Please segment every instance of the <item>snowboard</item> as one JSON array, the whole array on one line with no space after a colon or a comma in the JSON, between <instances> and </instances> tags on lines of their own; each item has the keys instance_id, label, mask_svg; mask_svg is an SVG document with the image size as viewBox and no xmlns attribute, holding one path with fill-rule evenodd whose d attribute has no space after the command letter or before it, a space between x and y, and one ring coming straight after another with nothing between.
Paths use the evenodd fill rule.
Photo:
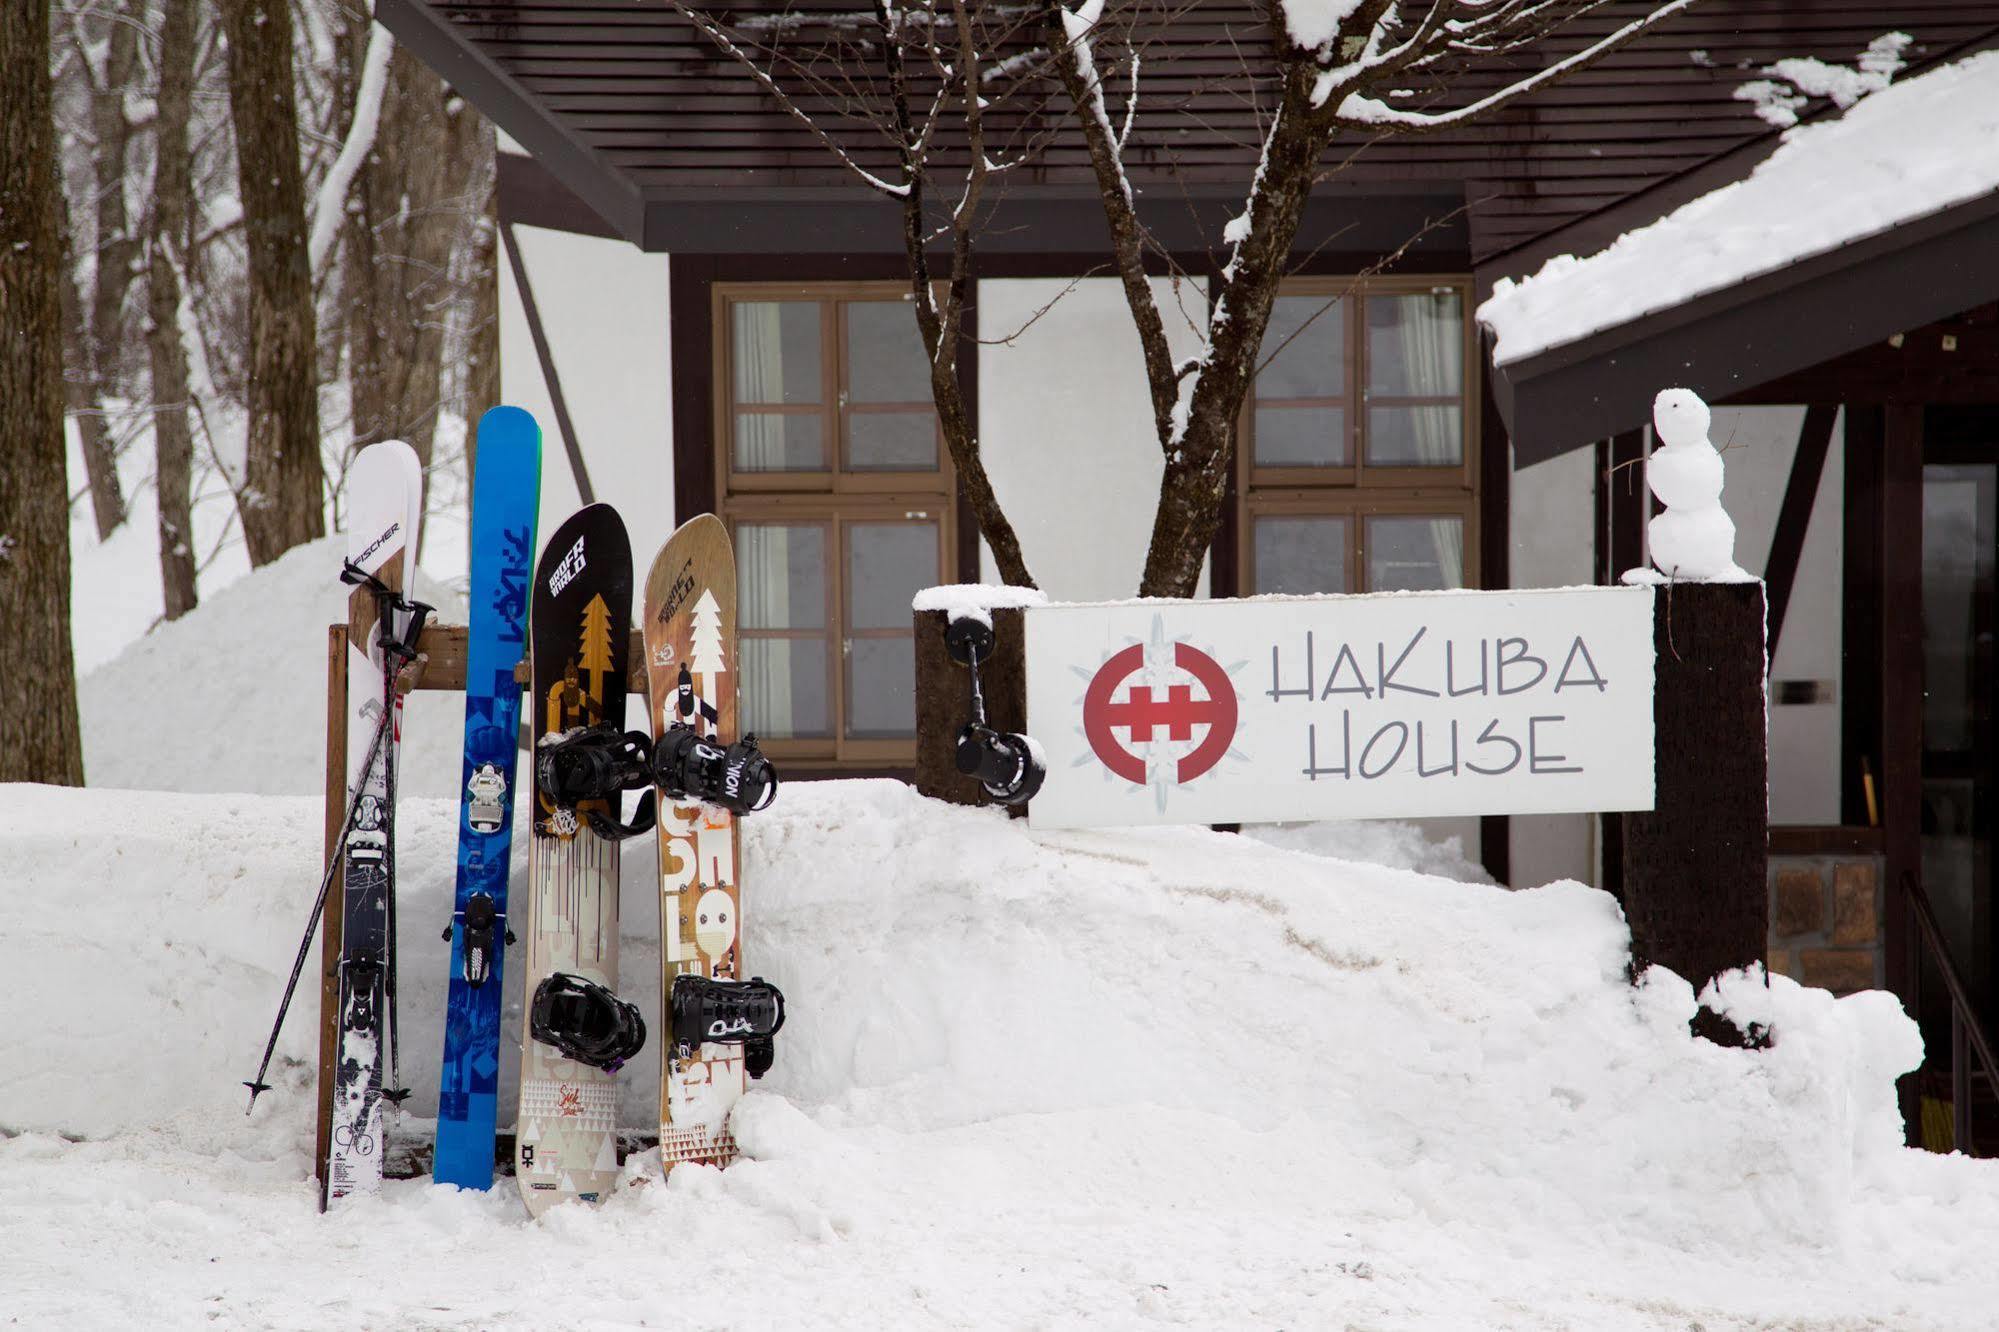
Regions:
<instances>
[{"instance_id":1,"label":"snowboard","mask_svg":"<svg viewBox=\"0 0 1999 1332\"><path fill-rule=\"evenodd\" d=\"M581 509L554 531L543 551L531 589L530 623L532 682L529 702L537 750L576 728L604 723L624 729L633 575L628 538L615 509L601 502ZM560 971L614 990L618 979L619 841L599 835L588 820L559 809L540 789L534 789L528 908L515 916L525 945L523 990L528 1006L544 978ZM534 1036L525 1020L516 1135L516 1179L532 1215L568 1200L599 1201L610 1193L618 1176L615 1074L572 1059ZM577 806L578 816L596 810L614 821L620 812L607 801Z\"/></svg>"},{"instance_id":2,"label":"snowboard","mask_svg":"<svg viewBox=\"0 0 1999 1332\"><path fill-rule=\"evenodd\" d=\"M381 647L377 596L369 587L357 586L350 598L347 702L348 798L361 794L357 811L342 848L341 943L327 1159L321 1173L321 1210L349 1195L379 1189L386 1146L383 1101L401 1094L384 1088L384 1073L394 1074L394 823L396 766L400 743L402 696L394 687L395 667ZM357 455L348 475L347 561L395 591L403 589L411 575L423 511L421 463L409 445L398 440L370 444ZM386 711L390 714L388 741L368 764L369 746ZM392 611L398 635L407 628L411 611Z\"/></svg>"},{"instance_id":3,"label":"snowboard","mask_svg":"<svg viewBox=\"0 0 1999 1332\"><path fill-rule=\"evenodd\" d=\"M677 721L706 738L737 739L736 640L736 569L728 531L715 515L699 515L679 528L658 552L646 580L642 629L648 678L649 721L655 740ZM740 856L734 817L728 810L700 803L675 804L662 797L658 814L663 1015L670 1012L674 979L686 975L733 981L744 979L740 934ZM747 1084L746 1046L705 1042L686 1055L677 1053L664 1017L661 1032L661 1164L666 1173L684 1161L725 1167L738 1153L727 1119Z\"/></svg>"},{"instance_id":4,"label":"snowboard","mask_svg":"<svg viewBox=\"0 0 1999 1332\"><path fill-rule=\"evenodd\" d=\"M492 1185L505 950L509 933L508 888L522 692L514 668L525 659L529 572L533 559L539 491L540 431L531 414L516 407L500 406L487 411L478 422L471 508L465 723L456 889L452 918L443 933L451 948L432 1180L483 1191Z\"/></svg>"}]
</instances>

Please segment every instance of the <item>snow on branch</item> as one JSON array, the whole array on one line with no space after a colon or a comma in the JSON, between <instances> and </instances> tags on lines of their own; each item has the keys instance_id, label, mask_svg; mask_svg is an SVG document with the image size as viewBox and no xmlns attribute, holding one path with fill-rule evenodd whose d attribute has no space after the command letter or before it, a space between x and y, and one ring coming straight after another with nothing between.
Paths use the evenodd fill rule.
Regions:
<instances>
[{"instance_id":1,"label":"snow on branch","mask_svg":"<svg viewBox=\"0 0 1999 1332\"><path fill-rule=\"evenodd\" d=\"M323 274L343 219L347 194L358 169L372 148L379 122L394 40L379 22L371 24L350 131L315 194L308 245L308 270L316 283Z\"/></svg>"},{"instance_id":2,"label":"snow on branch","mask_svg":"<svg viewBox=\"0 0 1999 1332\"><path fill-rule=\"evenodd\" d=\"M1336 106L1334 122L1352 127L1435 130L1472 122L1528 93L1558 81L1591 64L1678 13L1691 7L1698 0L1669 0L1569 56L1461 108L1439 112L1406 111L1359 92L1351 92ZM1314 105L1324 104L1336 88L1368 82L1369 73L1388 72L1433 58L1442 51L1411 50L1412 41L1387 52L1364 57L1347 68L1322 74L1314 91ZM1471 22L1424 23L1426 28L1439 29L1452 49L1480 49L1470 44L1504 18L1509 28L1526 15L1537 15L1549 6L1545 4L1514 12L1494 10L1495 22L1474 27ZM1369 49L1377 48L1385 18L1369 36ZM1471 0L1455 0L1457 9L1472 10ZM1581 13L1600 7L1593 3L1576 12Z\"/></svg>"}]
</instances>

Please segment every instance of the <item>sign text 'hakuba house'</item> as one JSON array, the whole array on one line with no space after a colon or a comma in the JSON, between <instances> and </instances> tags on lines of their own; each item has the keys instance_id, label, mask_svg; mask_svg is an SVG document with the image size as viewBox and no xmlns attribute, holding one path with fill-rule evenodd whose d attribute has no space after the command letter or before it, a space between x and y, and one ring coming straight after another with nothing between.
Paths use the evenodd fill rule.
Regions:
<instances>
[{"instance_id":1,"label":"sign text 'hakuba house'","mask_svg":"<svg viewBox=\"0 0 1999 1332\"><path fill-rule=\"evenodd\" d=\"M1141 602L1035 607L1026 613L1028 725L1047 753L1050 774L1030 813L1035 825L1050 827L1639 810L1653 808L1653 591L1647 587Z\"/></svg>"}]
</instances>

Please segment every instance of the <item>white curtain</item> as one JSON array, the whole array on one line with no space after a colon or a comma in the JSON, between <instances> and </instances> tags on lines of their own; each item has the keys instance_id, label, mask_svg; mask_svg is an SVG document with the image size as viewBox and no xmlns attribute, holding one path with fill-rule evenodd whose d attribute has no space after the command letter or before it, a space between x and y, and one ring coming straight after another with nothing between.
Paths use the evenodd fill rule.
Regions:
<instances>
[{"instance_id":1,"label":"white curtain","mask_svg":"<svg viewBox=\"0 0 1999 1332\"><path fill-rule=\"evenodd\" d=\"M781 304L774 302L737 302L732 307L731 356L738 402L778 403L783 400ZM735 466L747 471L781 470L785 465L784 418L776 414L737 414L733 421Z\"/></svg>"},{"instance_id":2,"label":"white curtain","mask_svg":"<svg viewBox=\"0 0 1999 1332\"><path fill-rule=\"evenodd\" d=\"M1401 297L1393 301L1399 315L1396 329L1407 380L1404 391L1414 396L1460 394L1463 382L1462 350L1463 338L1461 301L1456 292ZM1462 460L1461 408L1453 406L1402 408L1410 415L1417 454L1422 466L1457 466ZM1463 551L1464 525L1458 517L1439 517L1429 524L1445 587L1463 585Z\"/></svg>"},{"instance_id":3,"label":"white curtain","mask_svg":"<svg viewBox=\"0 0 1999 1332\"><path fill-rule=\"evenodd\" d=\"M740 523L735 537L740 554L739 625L760 628L789 628L792 622L788 556L794 529L774 524ZM791 669L793 639L745 638L738 656L744 729L775 737L794 735L797 731Z\"/></svg>"}]
</instances>

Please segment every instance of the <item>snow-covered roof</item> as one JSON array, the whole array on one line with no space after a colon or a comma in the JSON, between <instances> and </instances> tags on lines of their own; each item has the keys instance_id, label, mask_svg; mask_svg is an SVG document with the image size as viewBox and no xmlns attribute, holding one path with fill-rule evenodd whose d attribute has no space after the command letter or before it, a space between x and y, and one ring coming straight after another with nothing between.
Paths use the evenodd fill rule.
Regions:
<instances>
[{"instance_id":1,"label":"snow-covered roof","mask_svg":"<svg viewBox=\"0 0 1999 1332\"><path fill-rule=\"evenodd\" d=\"M1557 256L1530 278L1500 281L1478 311L1478 320L1495 334L1494 364L1513 363L1885 231L1957 204L1999 191L1999 50L1969 57L1868 96L1839 118L1790 130L1776 151L1747 178L1704 195L1588 257Z\"/></svg>"}]
</instances>

